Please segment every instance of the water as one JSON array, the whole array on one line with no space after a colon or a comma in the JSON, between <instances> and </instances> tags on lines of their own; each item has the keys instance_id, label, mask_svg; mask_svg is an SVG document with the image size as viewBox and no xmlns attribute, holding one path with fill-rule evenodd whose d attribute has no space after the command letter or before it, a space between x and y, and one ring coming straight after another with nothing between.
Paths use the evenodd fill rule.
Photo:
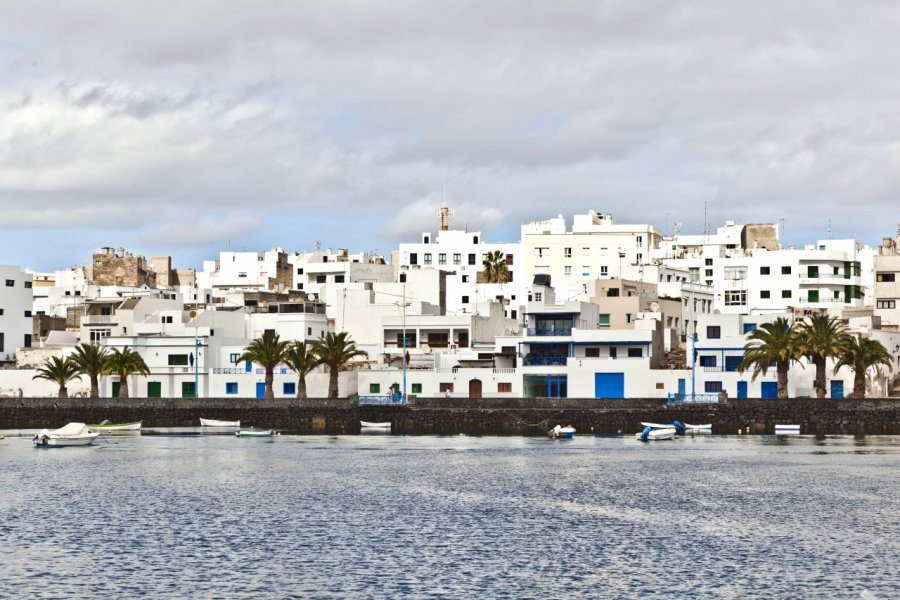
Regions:
<instances>
[{"instance_id":1,"label":"water","mask_svg":"<svg viewBox=\"0 0 900 600\"><path fill-rule=\"evenodd\" d=\"M232 436L153 435L102 437L94 448L34 449L26 437L0 441L0 591L4 597L74 597L78 596L380 598L482 597L489 598L680 596L762 598L858 598L865 588L881 599L900 598L900 438L704 437L646 444L631 439L587 437L552 442L541 438L345 436L237 439Z\"/></svg>"}]
</instances>

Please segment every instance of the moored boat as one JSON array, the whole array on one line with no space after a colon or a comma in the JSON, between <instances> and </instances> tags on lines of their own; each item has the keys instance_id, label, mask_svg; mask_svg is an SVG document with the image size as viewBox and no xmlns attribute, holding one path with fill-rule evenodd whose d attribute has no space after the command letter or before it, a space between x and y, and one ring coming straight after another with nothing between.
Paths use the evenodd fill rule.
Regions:
<instances>
[{"instance_id":1,"label":"moored boat","mask_svg":"<svg viewBox=\"0 0 900 600\"><path fill-rule=\"evenodd\" d=\"M548 432L548 436L552 439L572 439L577 430L572 426L562 427L558 425L552 429Z\"/></svg>"},{"instance_id":2,"label":"moored boat","mask_svg":"<svg viewBox=\"0 0 900 600\"><path fill-rule=\"evenodd\" d=\"M225 428L229 428L240 429L240 421L225 421L221 420L209 419L200 418L200 423L202 427Z\"/></svg>"},{"instance_id":3,"label":"moored boat","mask_svg":"<svg viewBox=\"0 0 900 600\"><path fill-rule=\"evenodd\" d=\"M799 435L800 433L800 424L785 424L781 425L777 424L775 426L775 434L778 435L792 434Z\"/></svg>"},{"instance_id":4,"label":"moored boat","mask_svg":"<svg viewBox=\"0 0 900 600\"><path fill-rule=\"evenodd\" d=\"M88 428L101 433L123 431L140 431L142 426L142 421L125 423L112 423L106 420L101 423L99 424L89 424Z\"/></svg>"},{"instance_id":5,"label":"moored boat","mask_svg":"<svg viewBox=\"0 0 900 600\"><path fill-rule=\"evenodd\" d=\"M643 430L635 434L635 437L639 440L643 441L666 440L674 439L677 430L673 426L655 428L650 426L645 426Z\"/></svg>"},{"instance_id":6,"label":"moored boat","mask_svg":"<svg viewBox=\"0 0 900 600\"><path fill-rule=\"evenodd\" d=\"M235 432L235 436L240 437L271 437L273 434L273 430L240 430Z\"/></svg>"},{"instance_id":7,"label":"moored boat","mask_svg":"<svg viewBox=\"0 0 900 600\"><path fill-rule=\"evenodd\" d=\"M79 446L92 444L95 438L100 434L90 430L86 424L72 422L61 428L52 431L45 429L41 431L33 437L34 446L43 447Z\"/></svg>"},{"instance_id":8,"label":"moored boat","mask_svg":"<svg viewBox=\"0 0 900 600\"><path fill-rule=\"evenodd\" d=\"M360 423L361 428L366 429L391 429L391 422L370 422L361 420Z\"/></svg>"},{"instance_id":9,"label":"moored boat","mask_svg":"<svg viewBox=\"0 0 900 600\"><path fill-rule=\"evenodd\" d=\"M693 433L702 432L711 432L712 424L692 424L684 423L684 427L687 432L695 432Z\"/></svg>"}]
</instances>

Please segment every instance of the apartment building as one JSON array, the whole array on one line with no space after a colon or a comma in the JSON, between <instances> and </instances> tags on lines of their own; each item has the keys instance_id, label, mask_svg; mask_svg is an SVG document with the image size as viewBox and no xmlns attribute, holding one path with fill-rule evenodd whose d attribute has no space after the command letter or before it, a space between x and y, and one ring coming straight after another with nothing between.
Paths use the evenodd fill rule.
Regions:
<instances>
[{"instance_id":1,"label":"apartment building","mask_svg":"<svg viewBox=\"0 0 900 600\"><path fill-rule=\"evenodd\" d=\"M874 281L873 303L875 315L880 318L882 328L887 330L900 331L900 252L897 247L900 242L900 236L895 240L885 236L873 259Z\"/></svg>"},{"instance_id":2,"label":"apartment building","mask_svg":"<svg viewBox=\"0 0 900 600\"><path fill-rule=\"evenodd\" d=\"M15 352L21 348L31 348L33 336L32 301L32 274L22 271L18 266L0 265L0 362L15 362Z\"/></svg>"}]
</instances>

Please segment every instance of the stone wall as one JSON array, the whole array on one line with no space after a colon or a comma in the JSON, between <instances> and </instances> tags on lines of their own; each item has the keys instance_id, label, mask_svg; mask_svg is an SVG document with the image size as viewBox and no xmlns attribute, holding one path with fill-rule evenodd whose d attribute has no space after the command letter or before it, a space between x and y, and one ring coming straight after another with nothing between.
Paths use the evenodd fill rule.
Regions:
<instances>
[{"instance_id":1,"label":"stone wall","mask_svg":"<svg viewBox=\"0 0 900 600\"><path fill-rule=\"evenodd\" d=\"M715 405L666 405L658 399L630 399L626 400L498 398L474 400L463 399L419 398L407 406L359 406L347 400L247 399L216 398L196 399L169 399L8 398L0 400L0 430L55 428L72 421L94 423L107 419L113 422L142 421L146 427L199 426L200 417L227 420L240 420L244 427L273 428L288 432L305 433L351 434L359 432L359 421L392 421L393 432L401 434L542 435L556 424L572 425L582 434L629 434L641 430L640 421L669 422L675 419L694 424L713 423L713 434L736 434L739 430L756 434L772 434L775 424L799 424L803 434L900 434L900 399L842 400L795 399L777 400L734 399Z\"/></svg>"}]
</instances>

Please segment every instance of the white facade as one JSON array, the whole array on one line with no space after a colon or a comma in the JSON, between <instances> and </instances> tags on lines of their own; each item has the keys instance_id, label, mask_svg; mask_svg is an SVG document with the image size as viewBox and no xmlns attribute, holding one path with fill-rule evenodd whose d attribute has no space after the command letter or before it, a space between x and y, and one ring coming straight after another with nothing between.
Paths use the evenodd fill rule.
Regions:
<instances>
[{"instance_id":1,"label":"white facade","mask_svg":"<svg viewBox=\"0 0 900 600\"><path fill-rule=\"evenodd\" d=\"M292 254L288 258L292 271L293 282L292 289L320 295L329 287L340 288L343 284L358 283L392 282L394 278L393 267L385 263L383 257L374 257L366 253L350 254L344 249L339 249L337 254L332 254L330 249L324 252L318 251Z\"/></svg>"},{"instance_id":2,"label":"white facade","mask_svg":"<svg viewBox=\"0 0 900 600\"><path fill-rule=\"evenodd\" d=\"M196 274L197 288L211 290L232 289L286 291L290 285L290 273L286 255L282 249L275 248L264 253L252 252L221 252L218 260L203 261L203 270Z\"/></svg>"},{"instance_id":3,"label":"white facade","mask_svg":"<svg viewBox=\"0 0 900 600\"><path fill-rule=\"evenodd\" d=\"M872 303L875 315L881 319L881 327L895 331L900 330L900 252L898 248L900 237L898 239L884 238L882 244L874 257L874 289Z\"/></svg>"},{"instance_id":4,"label":"white facade","mask_svg":"<svg viewBox=\"0 0 900 600\"><path fill-rule=\"evenodd\" d=\"M29 348L32 344L33 321L32 316L32 277L30 273L23 272L18 266L0 265L0 362L10 362L15 360L15 353L20 348Z\"/></svg>"}]
</instances>

